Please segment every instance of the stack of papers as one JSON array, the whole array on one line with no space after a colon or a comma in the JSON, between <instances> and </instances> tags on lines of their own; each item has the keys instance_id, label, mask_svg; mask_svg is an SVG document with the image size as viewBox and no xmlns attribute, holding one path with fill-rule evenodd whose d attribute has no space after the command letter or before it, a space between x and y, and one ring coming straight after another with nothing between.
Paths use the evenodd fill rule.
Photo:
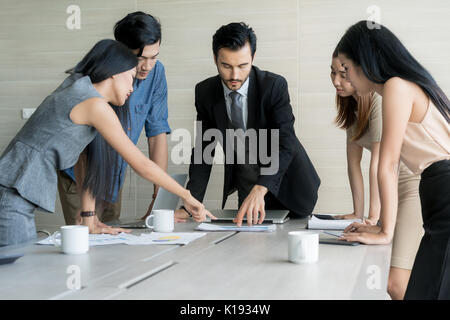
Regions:
<instances>
[{"instance_id":1,"label":"stack of papers","mask_svg":"<svg viewBox=\"0 0 450 320\"><path fill-rule=\"evenodd\" d=\"M205 223L201 223L196 229L198 230L205 231L230 231L253 232L272 232L276 230L276 226L274 224L268 225L260 225L244 226L238 227L235 225L221 225Z\"/></svg>"},{"instance_id":2,"label":"stack of papers","mask_svg":"<svg viewBox=\"0 0 450 320\"><path fill-rule=\"evenodd\" d=\"M201 233L197 232L193 233L164 233L152 232L150 233L143 233L139 236L125 233L121 233L117 235L103 234L89 234L89 247L116 244L137 245L168 244L185 245L193 241L206 235L206 233ZM54 245L55 243L60 241L60 233L56 233L49 237L36 243L42 245Z\"/></svg>"},{"instance_id":3,"label":"stack of papers","mask_svg":"<svg viewBox=\"0 0 450 320\"><path fill-rule=\"evenodd\" d=\"M351 223L357 222L361 223L363 221L360 219L352 219L346 220L333 218L333 216L329 215L319 215L319 217L313 214L308 222L307 229L332 230L343 230L348 227Z\"/></svg>"}]
</instances>

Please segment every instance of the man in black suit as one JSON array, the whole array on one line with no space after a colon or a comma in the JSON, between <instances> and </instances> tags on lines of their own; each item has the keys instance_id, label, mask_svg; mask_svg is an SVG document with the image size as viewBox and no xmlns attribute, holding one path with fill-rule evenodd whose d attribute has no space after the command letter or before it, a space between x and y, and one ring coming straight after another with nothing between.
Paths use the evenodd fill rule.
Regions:
<instances>
[{"instance_id":1,"label":"man in black suit","mask_svg":"<svg viewBox=\"0 0 450 320\"><path fill-rule=\"evenodd\" d=\"M214 143L221 142L226 157L222 209L229 194L237 190L239 199L239 211L234 221L239 227L245 214L249 225L263 222L265 215L265 209L289 209L291 213L299 217L305 217L311 213L316 203L320 180L306 152L295 135L294 122L286 81L283 77L267 71L263 71L252 65L256 47L256 37L252 29L243 23L231 23L218 29L213 37L213 52L219 75L207 79L197 84L195 90L195 103L197 111L197 138L192 154L187 187L196 199L203 201L212 166L212 159L206 160L207 150L211 150L211 158L215 155L209 139L204 137L205 131L220 132ZM180 209L175 212L176 221L182 221L188 217L188 212ZM205 217L198 213L193 218L197 221L203 221ZM256 132L256 139L244 139L252 132ZM270 162L263 158L264 152L270 155Z\"/></svg>"}]
</instances>

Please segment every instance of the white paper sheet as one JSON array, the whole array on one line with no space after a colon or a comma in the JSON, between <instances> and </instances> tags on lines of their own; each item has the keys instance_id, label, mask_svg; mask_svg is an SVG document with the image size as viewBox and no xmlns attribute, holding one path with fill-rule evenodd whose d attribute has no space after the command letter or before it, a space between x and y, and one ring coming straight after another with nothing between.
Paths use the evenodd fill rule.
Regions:
<instances>
[{"instance_id":1,"label":"white paper sheet","mask_svg":"<svg viewBox=\"0 0 450 320\"><path fill-rule=\"evenodd\" d=\"M206 235L206 233L192 232L194 233L162 233L153 232L149 233L143 233L139 236L133 235L134 234L121 233L117 235L103 234L89 234L89 247L96 246L119 244L134 245L146 245L177 244L185 245L193 241ZM54 245L56 241L60 241L60 233L56 233L49 237L36 243L40 245Z\"/></svg>"},{"instance_id":2,"label":"white paper sheet","mask_svg":"<svg viewBox=\"0 0 450 320\"><path fill-rule=\"evenodd\" d=\"M202 223L196 227L197 230L206 231L230 231L253 232L272 232L276 230L276 226L274 224L268 225L259 225L245 226L237 227L235 224L231 225L221 225L205 223Z\"/></svg>"},{"instance_id":3,"label":"white paper sheet","mask_svg":"<svg viewBox=\"0 0 450 320\"><path fill-rule=\"evenodd\" d=\"M308 226L307 224L308 229L313 229L334 230L343 230L352 223L357 222L361 223L363 221L360 219L353 219L349 220L339 219L332 220L320 219L312 215L312 216L308 221Z\"/></svg>"},{"instance_id":4,"label":"white paper sheet","mask_svg":"<svg viewBox=\"0 0 450 320\"><path fill-rule=\"evenodd\" d=\"M126 243L131 245L154 244L177 244L186 245L189 243L206 235L206 233L197 232L187 233L162 233L154 232L150 233L142 233L139 239L135 240L131 243Z\"/></svg>"}]
</instances>

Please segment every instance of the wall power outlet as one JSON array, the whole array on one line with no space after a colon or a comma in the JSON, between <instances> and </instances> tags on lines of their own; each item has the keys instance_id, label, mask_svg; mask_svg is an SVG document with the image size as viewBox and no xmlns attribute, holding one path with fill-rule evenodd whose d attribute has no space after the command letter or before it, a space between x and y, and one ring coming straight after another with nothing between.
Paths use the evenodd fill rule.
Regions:
<instances>
[{"instance_id":1,"label":"wall power outlet","mask_svg":"<svg viewBox=\"0 0 450 320\"><path fill-rule=\"evenodd\" d=\"M30 118L33 113L35 112L36 108L23 108L22 111L22 119L26 119Z\"/></svg>"}]
</instances>

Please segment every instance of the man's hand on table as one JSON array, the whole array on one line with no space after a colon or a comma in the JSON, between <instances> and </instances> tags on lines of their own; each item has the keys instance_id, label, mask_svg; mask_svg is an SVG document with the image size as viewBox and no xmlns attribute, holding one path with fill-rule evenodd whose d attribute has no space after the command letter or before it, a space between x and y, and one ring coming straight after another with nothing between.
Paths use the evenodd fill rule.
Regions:
<instances>
[{"instance_id":1,"label":"man's hand on table","mask_svg":"<svg viewBox=\"0 0 450 320\"><path fill-rule=\"evenodd\" d=\"M265 205L264 196L267 194L268 190L266 187L259 185L255 185L250 192L242 204L235 219L232 220L239 228L242 224L242 221L245 215L247 215L247 223L250 227L253 224L260 224L264 221L265 217ZM257 219L259 214L259 220Z\"/></svg>"}]
</instances>

